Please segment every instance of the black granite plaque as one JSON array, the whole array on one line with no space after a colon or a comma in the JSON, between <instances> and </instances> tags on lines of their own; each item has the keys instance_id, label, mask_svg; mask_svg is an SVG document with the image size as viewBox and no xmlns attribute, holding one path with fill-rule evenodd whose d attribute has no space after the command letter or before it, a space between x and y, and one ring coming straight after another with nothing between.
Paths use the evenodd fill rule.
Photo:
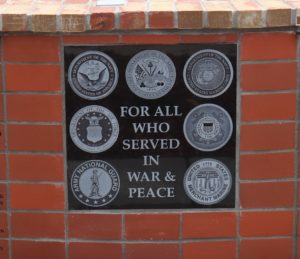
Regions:
<instances>
[{"instance_id":1,"label":"black granite plaque","mask_svg":"<svg viewBox=\"0 0 300 259\"><path fill-rule=\"evenodd\" d=\"M233 208L235 204L236 93L236 45L228 44L181 44L177 45L157 45L85 46L65 46L65 79L67 155L69 202L69 209L146 209L187 208Z\"/></svg>"}]
</instances>

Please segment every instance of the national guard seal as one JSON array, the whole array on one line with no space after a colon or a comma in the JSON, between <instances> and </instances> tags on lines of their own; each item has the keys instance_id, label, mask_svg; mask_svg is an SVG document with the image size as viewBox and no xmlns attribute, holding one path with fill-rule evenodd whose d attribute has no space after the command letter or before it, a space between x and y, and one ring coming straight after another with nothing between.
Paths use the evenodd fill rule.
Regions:
<instances>
[{"instance_id":1,"label":"national guard seal","mask_svg":"<svg viewBox=\"0 0 300 259\"><path fill-rule=\"evenodd\" d=\"M99 153L107 150L112 147L117 140L119 132L119 125L115 115L105 107L94 105L84 107L75 113L72 118L70 124L69 130L71 139L77 147L84 151L91 153Z\"/></svg>"},{"instance_id":2,"label":"national guard seal","mask_svg":"<svg viewBox=\"0 0 300 259\"><path fill-rule=\"evenodd\" d=\"M142 98L147 99L157 99L167 94L171 90L174 85L176 78L176 70L174 64L170 58L165 54L159 51L155 50L146 50L138 53L130 60L126 68L126 81L131 91L136 95Z\"/></svg>"},{"instance_id":3,"label":"national guard seal","mask_svg":"<svg viewBox=\"0 0 300 259\"><path fill-rule=\"evenodd\" d=\"M120 187L120 181L119 176L115 168L107 162L99 160L91 160L83 163L78 166L73 172L71 179L71 188L74 195L78 201L88 206L95 207L99 207L104 206L112 202L116 197L119 191Z\"/></svg>"},{"instance_id":4,"label":"national guard seal","mask_svg":"<svg viewBox=\"0 0 300 259\"><path fill-rule=\"evenodd\" d=\"M184 178L184 189L188 197L195 202L199 204L206 205L210 205L218 203L226 197L230 191L232 183L232 179L231 174L229 170L224 164L217 160L211 159L203 159L197 161L190 166L186 172Z\"/></svg>"},{"instance_id":5,"label":"national guard seal","mask_svg":"<svg viewBox=\"0 0 300 259\"><path fill-rule=\"evenodd\" d=\"M96 100L101 99L109 95L115 88L117 84L119 75L117 67L114 61L109 56L102 52L96 51L87 51L77 56L71 63L68 72L68 81L71 87L76 94L85 99L92 100Z\"/></svg>"},{"instance_id":6,"label":"national guard seal","mask_svg":"<svg viewBox=\"0 0 300 259\"><path fill-rule=\"evenodd\" d=\"M230 115L221 107L217 105L213 104L204 104L196 107L189 112L185 119L183 128L185 137L189 144L195 148L202 151L212 151L217 150L224 146L229 140L232 134L233 130L233 124Z\"/></svg>"},{"instance_id":7,"label":"national guard seal","mask_svg":"<svg viewBox=\"0 0 300 259\"><path fill-rule=\"evenodd\" d=\"M185 84L187 87L194 95L205 98L211 98L216 97L224 93L230 86L233 79L233 68L231 63L227 57L222 53L218 51L210 49L206 49L197 52L190 57L187 61L184 67L183 75Z\"/></svg>"}]
</instances>

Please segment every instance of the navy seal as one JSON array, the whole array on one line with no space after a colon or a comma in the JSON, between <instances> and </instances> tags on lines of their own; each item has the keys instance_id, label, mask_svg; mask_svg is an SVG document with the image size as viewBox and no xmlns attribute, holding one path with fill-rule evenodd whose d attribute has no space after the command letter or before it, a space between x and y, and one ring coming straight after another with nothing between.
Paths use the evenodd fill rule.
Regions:
<instances>
[{"instance_id":1,"label":"navy seal","mask_svg":"<svg viewBox=\"0 0 300 259\"><path fill-rule=\"evenodd\" d=\"M222 53L218 51L210 49L206 49L197 52L190 57L187 61L184 67L183 75L185 84L187 87L194 95L205 98L213 98L218 96L224 93L230 86L232 82L233 78L233 68L231 63L227 57Z\"/></svg>"},{"instance_id":2,"label":"navy seal","mask_svg":"<svg viewBox=\"0 0 300 259\"><path fill-rule=\"evenodd\" d=\"M115 88L117 84L119 75L117 67L114 61L106 54L102 52L96 51L87 51L77 56L71 63L68 72L68 81L71 87L76 94L81 97L85 99L92 100L96 100L101 99L109 95Z\"/></svg>"},{"instance_id":3,"label":"navy seal","mask_svg":"<svg viewBox=\"0 0 300 259\"><path fill-rule=\"evenodd\" d=\"M74 195L79 202L92 207L99 207L104 206L112 202L116 197L119 191L120 187L120 181L119 176L116 170L113 166L106 162L101 160L91 160L83 163L78 166L73 172L71 179L71 188Z\"/></svg>"},{"instance_id":4,"label":"navy seal","mask_svg":"<svg viewBox=\"0 0 300 259\"><path fill-rule=\"evenodd\" d=\"M211 159L202 159L193 163L188 169L185 174L184 179L184 189L188 197L195 202L202 205L210 205L218 203L226 197L230 191L232 184L232 179L231 174L228 168L221 162L217 160Z\"/></svg>"},{"instance_id":5,"label":"navy seal","mask_svg":"<svg viewBox=\"0 0 300 259\"><path fill-rule=\"evenodd\" d=\"M119 124L116 117L111 111L104 107L95 105L94 105L84 107L75 113L72 118L70 124L69 130L71 139L76 146L82 150L91 153L99 153L107 150L112 147L117 140L119 132Z\"/></svg>"},{"instance_id":6,"label":"navy seal","mask_svg":"<svg viewBox=\"0 0 300 259\"><path fill-rule=\"evenodd\" d=\"M128 86L133 93L138 96L145 99L157 99L167 94L171 90L175 83L176 77L176 70L174 64L170 58L165 54L159 51L155 50L145 50L138 53L132 57L128 64L126 68L126 81Z\"/></svg>"},{"instance_id":7,"label":"navy seal","mask_svg":"<svg viewBox=\"0 0 300 259\"><path fill-rule=\"evenodd\" d=\"M185 137L189 144L196 149L203 151L214 151L219 149L223 147L229 140L232 134L233 130L233 125L232 120L228 112L221 107L217 105L213 104L204 104L196 107L189 112L185 119L183 129Z\"/></svg>"}]
</instances>

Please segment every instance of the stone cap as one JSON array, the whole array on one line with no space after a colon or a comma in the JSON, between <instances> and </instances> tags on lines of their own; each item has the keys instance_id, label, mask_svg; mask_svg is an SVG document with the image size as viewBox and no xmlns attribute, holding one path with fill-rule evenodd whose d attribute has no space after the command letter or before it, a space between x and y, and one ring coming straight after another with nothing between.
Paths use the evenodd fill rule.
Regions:
<instances>
[{"instance_id":1,"label":"stone cap","mask_svg":"<svg viewBox=\"0 0 300 259\"><path fill-rule=\"evenodd\" d=\"M96 6L96 0L0 0L0 30L4 32L29 31L36 32L66 32L107 31L122 30L120 31L141 30L152 30L191 29L201 30L208 29L241 29L264 28L296 26L300 24L300 0L180 0L128 0L126 4L118 6Z\"/></svg>"}]
</instances>

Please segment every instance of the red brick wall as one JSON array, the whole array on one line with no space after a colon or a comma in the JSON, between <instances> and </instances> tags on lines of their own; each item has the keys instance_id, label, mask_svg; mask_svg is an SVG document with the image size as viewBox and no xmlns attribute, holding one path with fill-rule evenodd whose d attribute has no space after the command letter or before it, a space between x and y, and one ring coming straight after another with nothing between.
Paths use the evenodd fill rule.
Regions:
<instances>
[{"instance_id":1,"label":"red brick wall","mask_svg":"<svg viewBox=\"0 0 300 259\"><path fill-rule=\"evenodd\" d=\"M192 35L156 35L54 36L4 35L1 40L0 134L0 259L7 259L158 259L162 258L179 259L279 259L300 258L300 241L296 240L300 229L298 210L300 203L298 195L299 148L298 123L299 107L297 103L297 38L294 33L276 32L256 33ZM238 54L238 127L237 148L238 152L237 191L236 209L150 211L83 211L68 211L65 165L64 114L63 45L98 44L137 44L150 43L175 44L182 43L238 43Z\"/></svg>"}]
</instances>

